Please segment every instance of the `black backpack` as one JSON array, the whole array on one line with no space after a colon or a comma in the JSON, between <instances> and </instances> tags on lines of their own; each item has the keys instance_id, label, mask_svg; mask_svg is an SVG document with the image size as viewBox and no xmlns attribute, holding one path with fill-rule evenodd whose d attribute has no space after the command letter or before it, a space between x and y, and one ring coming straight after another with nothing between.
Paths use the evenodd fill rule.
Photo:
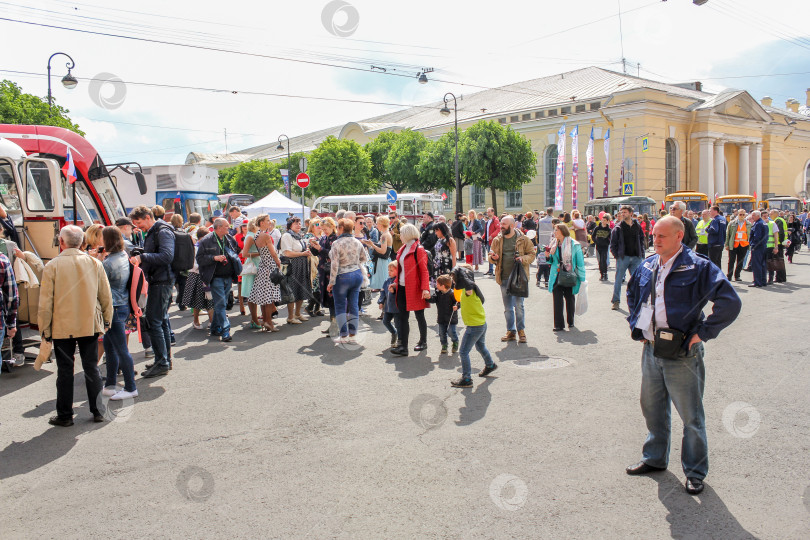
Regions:
<instances>
[{"instance_id":1,"label":"black backpack","mask_svg":"<svg viewBox=\"0 0 810 540\"><path fill-rule=\"evenodd\" d=\"M195 251L194 242L190 234L184 231L179 231L170 225L166 224L164 228L170 231L174 235L175 244L174 257L171 264L172 271L175 273L188 271L193 268L195 260Z\"/></svg>"}]
</instances>

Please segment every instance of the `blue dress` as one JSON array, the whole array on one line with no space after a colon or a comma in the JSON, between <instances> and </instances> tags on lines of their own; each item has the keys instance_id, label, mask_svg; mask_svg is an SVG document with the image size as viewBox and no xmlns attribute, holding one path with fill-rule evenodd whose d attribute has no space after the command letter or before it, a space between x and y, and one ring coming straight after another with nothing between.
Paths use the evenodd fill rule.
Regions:
<instances>
[{"instance_id":1,"label":"blue dress","mask_svg":"<svg viewBox=\"0 0 810 540\"><path fill-rule=\"evenodd\" d=\"M378 290L383 288L385 282L388 277L388 264L394 259L390 258L383 258L384 256L380 256L375 250L371 250L375 253L377 253L378 257L370 263L371 269L370 288L373 290ZM390 249L389 249L388 253L393 255Z\"/></svg>"}]
</instances>

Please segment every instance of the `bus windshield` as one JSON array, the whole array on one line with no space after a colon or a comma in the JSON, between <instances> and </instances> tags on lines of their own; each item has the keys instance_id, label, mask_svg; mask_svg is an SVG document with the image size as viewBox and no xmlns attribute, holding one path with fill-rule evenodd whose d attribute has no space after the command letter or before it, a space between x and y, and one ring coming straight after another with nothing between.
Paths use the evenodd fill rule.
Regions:
<instances>
[{"instance_id":1,"label":"bus windshield","mask_svg":"<svg viewBox=\"0 0 810 540\"><path fill-rule=\"evenodd\" d=\"M118 218L126 217L126 212L119 195L108 175L92 180L93 186L98 194L107 213L113 224Z\"/></svg>"},{"instance_id":2,"label":"bus windshield","mask_svg":"<svg viewBox=\"0 0 810 540\"><path fill-rule=\"evenodd\" d=\"M749 213L754 210L754 203L749 201L740 201L738 202L722 202L718 203L719 208L723 213L725 215L732 213L736 210L742 209Z\"/></svg>"}]
</instances>

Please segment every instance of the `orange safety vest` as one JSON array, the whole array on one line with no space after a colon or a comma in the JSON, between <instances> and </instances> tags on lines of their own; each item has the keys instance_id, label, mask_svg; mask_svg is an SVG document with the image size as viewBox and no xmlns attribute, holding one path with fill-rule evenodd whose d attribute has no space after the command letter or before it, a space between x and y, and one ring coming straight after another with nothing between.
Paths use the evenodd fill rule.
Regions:
<instances>
[{"instance_id":1,"label":"orange safety vest","mask_svg":"<svg viewBox=\"0 0 810 540\"><path fill-rule=\"evenodd\" d=\"M749 245L747 233L747 227L745 223L738 223L738 226L735 237L734 248L741 246L746 247Z\"/></svg>"}]
</instances>

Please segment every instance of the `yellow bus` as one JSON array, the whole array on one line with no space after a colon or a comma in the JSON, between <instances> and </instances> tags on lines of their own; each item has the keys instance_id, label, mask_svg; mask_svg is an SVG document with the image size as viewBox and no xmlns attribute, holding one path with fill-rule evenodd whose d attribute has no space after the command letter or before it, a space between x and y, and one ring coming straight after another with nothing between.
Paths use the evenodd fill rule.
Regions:
<instances>
[{"instance_id":1,"label":"yellow bus","mask_svg":"<svg viewBox=\"0 0 810 540\"><path fill-rule=\"evenodd\" d=\"M768 199L763 202L763 206L766 208L793 212L799 214L803 208L802 201L796 197L786 196L776 196Z\"/></svg>"},{"instance_id":2,"label":"yellow bus","mask_svg":"<svg viewBox=\"0 0 810 540\"><path fill-rule=\"evenodd\" d=\"M757 202L755 197L750 195L725 195L717 198L716 203L725 216L737 210L742 209L749 213L756 209Z\"/></svg>"},{"instance_id":3,"label":"yellow bus","mask_svg":"<svg viewBox=\"0 0 810 540\"><path fill-rule=\"evenodd\" d=\"M709 199L706 194L700 192L690 191L676 191L667 195L666 195L664 200L668 208L674 201L683 201L686 205L686 209L698 213L709 208Z\"/></svg>"}]
</instances>

